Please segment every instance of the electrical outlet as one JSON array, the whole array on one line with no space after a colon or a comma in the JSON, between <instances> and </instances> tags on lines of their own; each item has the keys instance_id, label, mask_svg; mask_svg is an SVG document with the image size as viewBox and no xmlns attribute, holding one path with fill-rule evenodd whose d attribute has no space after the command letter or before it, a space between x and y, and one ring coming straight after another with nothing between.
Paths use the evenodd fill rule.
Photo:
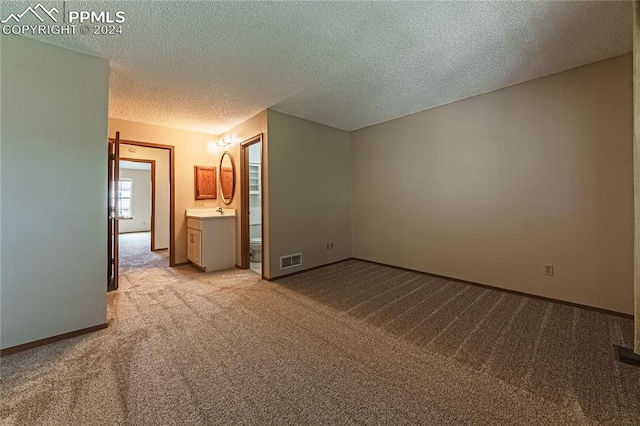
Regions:
<instances>
[{"instance_id":1,"label":"electrical outlet","mask_svg":"<svg viewBox=\"0 0 640 426\"><path fill-rule=\"evenodd\" d=\"M549 276L553 276L554 274L554 268L553 264L545 264L544 267L544 275Z\"/></svg>"},{"instance_id":2,"label":"electrical outlet","mask_svg":"<svg viewBox=\"0 0 640 426\"><path fill-rule=\"evenodd\" d=\"M326 250L331 250L335 247L333 247L333 242L329 242L327 243L326 244Z\"/></svg>"}]
</instances>

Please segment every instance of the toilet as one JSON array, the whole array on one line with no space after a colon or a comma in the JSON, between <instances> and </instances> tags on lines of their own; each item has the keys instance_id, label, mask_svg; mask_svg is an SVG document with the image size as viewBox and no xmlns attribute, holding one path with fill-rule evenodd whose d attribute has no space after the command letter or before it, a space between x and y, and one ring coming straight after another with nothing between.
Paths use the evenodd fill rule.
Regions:
<instances>
[{"instance_id":1,"label":"toilet","mask_svg":"<svg viewBox=\"0 0 640 426\"><path fill-rule=\"evenodd\" d=\"M262 256L262 240L261 236L256 238L251 238L250 241L250 247L251 253L250 257L252 262L261 262Z\"/></svg>"}]
</instances>

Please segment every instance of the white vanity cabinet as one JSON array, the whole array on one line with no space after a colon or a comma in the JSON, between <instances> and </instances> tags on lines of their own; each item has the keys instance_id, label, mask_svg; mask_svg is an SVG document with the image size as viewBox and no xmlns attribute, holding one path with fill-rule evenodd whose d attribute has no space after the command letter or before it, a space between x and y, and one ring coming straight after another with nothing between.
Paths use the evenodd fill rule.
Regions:
<instances>
[{"instance_id":1,"label":"white vanity cabinet","mask_svg":"<svg viewBox=\"0 0 640 426\"><path fill-rule=\"evenodd\" d=\"M223 213L209 209L187 209L187 257L194 265L206 272L222 270L235 267L236 239L236 218L234 209L223 209Z\"/></svg>"},{"instance_id":2,"label":"white vanity cabinet","mask_svg":"<svg viewBox=\"0 0 640 426\"><path fill-rule=\"evenodd\" d=\"M187 256L190 261L202 267L202 248L201 244L202 238L202 232L200 229L190 228L188 226L187 231ZM191 224L200 227L200 221L193 220Z\"/></svg>"}]
</instances>

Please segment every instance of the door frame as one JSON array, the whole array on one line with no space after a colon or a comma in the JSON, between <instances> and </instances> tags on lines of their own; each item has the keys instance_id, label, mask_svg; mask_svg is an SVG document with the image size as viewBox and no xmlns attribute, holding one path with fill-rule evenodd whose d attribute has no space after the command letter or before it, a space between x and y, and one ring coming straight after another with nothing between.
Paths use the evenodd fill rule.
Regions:
<instances>
[{"instance_id":1,"label":"door frame","mask_svg":"<svg viewBox=\"0 0 640 426\"><path fill-rule=\"evenodd\" d=\"M126 161L142 163L147 163L151 165L151 230L151 234L150 251L159 251L154 249L155 245L155 213L156 209L155 205L156 197L156 183L155 179L156 175L155 170L156 164L156 160L150 160L130 158L126 158L120 157L119 161Z\"/></svg>"},{"instance_id":2,"label":"door frame","mask_svg":"<svg viewBox=\"0 0 640 426\"><path fill-rule=\"evenodd\" d=\"M170 190L170 238L169 242L170 246L169 249L170 267L176 266L175 258L176 246L175 223L175 148L173 145L169 145L146 142L120 139L120 144L151 148L164 149L169 151L169 168Z\"/></svg>"},{"instance_id":3,"label":"door frame","mask_svg":"<svg viewBox=\"0 0 640 426\"><path fill-rule=\"evenodd\" d=\"M119 151L120 135L117 131L115 138L109 139L107 144L108 148L107 165L108 170L107 189L107 231L108 235L107 248L107 292L117 290L119 285L119 233L118 210L118 190L119 170ZM112 205L112 194L114 203Z\"/></svg>"},{"instance_id":4,"label":"door frame","mask_svg":"<svg viewBox=\"0 0 640 426\"><path fill-rule=\"evenodd\" d=\"M241 180L240 184L241 200L241 205L240 219L241 223L240 236L241 251L240 266L241 269L249 269L250 265L249 254L250 250L249 195L249 147L258 143L263 143L263 132L246 140L240 144L241 151L240 154L240 170ZM264 255L265 251L264 228L264 144L261 147L260 187L261 195L261 236L263 245L262 250L263 255L262 260L262 278L264 279Z\"/></svg>"}]
</instances>

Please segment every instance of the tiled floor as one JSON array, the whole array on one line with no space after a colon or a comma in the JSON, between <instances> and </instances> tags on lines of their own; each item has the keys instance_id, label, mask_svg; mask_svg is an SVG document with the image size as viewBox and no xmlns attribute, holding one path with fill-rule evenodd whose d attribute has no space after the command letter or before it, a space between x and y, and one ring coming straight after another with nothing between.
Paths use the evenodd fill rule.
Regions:
<instances>
[{"instance_id":1,"label":"tiled floor","mask_svg":"<svg viewBox=\"0 0 640 426\"><path fill-rule=\"evenodd\" d=\"M250 269L254 272L258 274L262 275L262 263L260 262L250 262Z\"/></svg>"}]
</instances>

